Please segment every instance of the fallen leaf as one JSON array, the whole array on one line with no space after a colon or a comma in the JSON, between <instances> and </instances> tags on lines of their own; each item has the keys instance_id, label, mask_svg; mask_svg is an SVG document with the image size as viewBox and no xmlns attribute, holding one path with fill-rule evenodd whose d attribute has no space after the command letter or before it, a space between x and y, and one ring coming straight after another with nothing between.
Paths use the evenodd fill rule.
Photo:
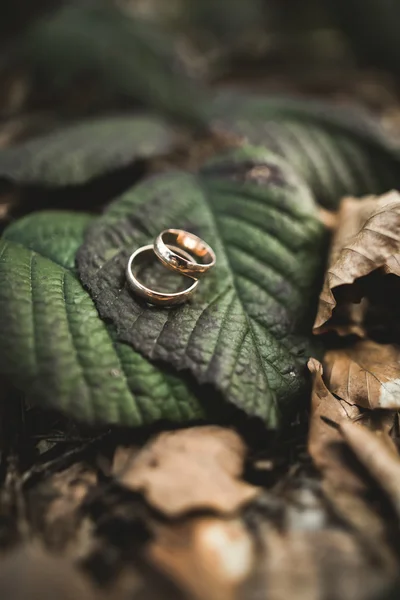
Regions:
<instances>
[{"instance_id":1,"label":"fallen leaf","mask_svg":"<svg viewBox=\"0 0 400 600\"><path fill-rule=\"evenodd\" d=\"M363 340L348 348L328 351L323 358L325 380L330 391L348 403L371 409L400 409L400 347L393 345L380 344L369 340Z\"/></svg>"},{"instance_id":2,"label":"fallen leaf","mask_svg":"<svg viewBox=\"0 0 400 600\"><path fill-rule=\"evenodd\" d=\"M311 412L308 442L308 450L316 466L326 475L333 469L335 475L338 468L342 473L339 478L344 482L344 470L350 475L349 483L355 484L358 489L360 483L358 475L355 477L350 466L343 462L343 458L338 451L343 439L340 430L344 423L357 423L357 426L377 431L388 437L393 424L393 414L387 411L369 412L363 413L358 405L349 403L342 399L333 395L325 383L323 377L323 368L320 362L311 357L307 366L312 375L313 382Z\"/></svg>"},{"instance_id":3,"label":"fallen leaf","mask_svg":"<svg viewBox=\"0 0 400 600\"><path fill-rule=\"evenodd\" d=\"M196 600L236 600L238 588L250 574L255 558L255 547L254 542L243 524L239 519L226 520L206 517L192 519L182 524L160 527L156 540L152 542L148 550L150 560L163 572L172 578Z\"/></svg>"},{"instance_id":4,"label":"fallen leaf","mask_svg":"<svg viewBox=\"0 0 400 600\"><path fill-rule=\"evenodd\" d=\"M244 443L236 432L216 426L203 426L162 433L152 440L140 451L120 474L118 480L124 486L136 492L141 492L152 506L170 517L177 517L189 511L205 509L227 514L232 513L255 497L259 492L258 488L252 486L241 480L246 451Z\"/></svg>"},{"instance_id":5,"label":"fallen leaf","mask_svg":"<svg viewBox=\"0 0 400 600\"><path fill-rule=\"evenodd\" d=\"M319 334L333 329L341 335L354 333L362 337L365 333L363 325L363 315L356 319L348 314L349 305L360 302L365 295L365 286L360 285L359 280L379 269L384 274L400 275L400 193L393 191L380 197L368 196L363 199L347 198L343 199L339 212L337 229L333 240L329 264L320 298L317 316L314 325L314 333Z\"/></svg>"},{"instance_id":6,"label":"fallen leaf","mask_svg":"<svg viewBox=\"0 0 400 600\"><path fill-rule=\"evenodd\" d=\"M320 362L313 358L311 358L308 363L308 367L312 375L313 380L312 401L308 445L309 452L315 464L319 469L324 471L333 467L338 468L336 458L332 456L333 450L342 440L340 433L330 422L337 424L347 420L355 420L361 415L358 407L350 405L343 401L333 396L326 386L323 379L323 368Z\"/></svg>"},{"instance_id":7,"label":"fallen leaf","mask_svg":"<svg viewBox=\"0 0 400 600\"><path fill-rule=\"evenodd\" d=\"M391 549L387 542L385 525L372 503L368 501L369 484L357 463L353 459L340 431L349 424L358 429L367 431L367 427L378 431L389 447L390 443L388 432L394 417L386 411L376 411L363 414L358 406L349 404L333 395L324 384L322 365L314 359L310 359L308 366L313 376L313 386L308 448L314 463L322 476L321 488L332 513L353 531L363 548L381 564L382 568L391 571L396 568Z\"/></svg>"}]
</instances>

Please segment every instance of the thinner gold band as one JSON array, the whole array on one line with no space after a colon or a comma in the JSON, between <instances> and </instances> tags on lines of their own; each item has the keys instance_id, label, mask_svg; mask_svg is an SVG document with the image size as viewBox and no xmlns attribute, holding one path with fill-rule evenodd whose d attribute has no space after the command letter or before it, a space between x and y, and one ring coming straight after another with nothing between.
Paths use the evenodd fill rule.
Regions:
<instances>
[{"instance_id":1,"label":"thinner gold band","mask_svg":"<svg viewBox=\"0 0 400 600\"><path fill-rule=\"evenodd\" d=\"M126 275L127 281L131 289L139 296L151 304L162 306L173 306L181 304L188 300L191 296L199 283L197 279L187 277L190 281L190 286L180 292L172 293L160 292L149 288L139 281L133 269L154 257L154 245L148 245L140 248L131 255L128 262L126 270ZM179 249L180 252L190 260L190 255L184 251Z\"/></svg>"}]
</instances>

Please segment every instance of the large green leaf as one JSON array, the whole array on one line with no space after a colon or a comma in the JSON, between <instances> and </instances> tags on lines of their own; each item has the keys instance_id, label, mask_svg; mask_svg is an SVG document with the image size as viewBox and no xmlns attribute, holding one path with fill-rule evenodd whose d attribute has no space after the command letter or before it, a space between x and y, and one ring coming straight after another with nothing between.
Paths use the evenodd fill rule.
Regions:
<instances>
[{"instance_id":1,"label":"large green leaf","mask_svg":"<svg viewBox=\"0 0 400 600\"><path fill-rule=\"evenodd\" d=\"M160 419L189 420L201 416L202 409L197 398L186 384L165 369L152 364L127 345L117 341L111 329L101 320L90 296L83 288L75 273L75 255L91 216L66 212L43 212L26 217L8 228L0 242L0 372L25 393L30 402L64 411L78 419L128 425L138 425Z\"/></svg>"},{"instance_id":2,"label":"large green leaf","mask_svg":"<svg viewBox=\"0 0 400 600\"><path fill-rule=\"evenodd\" d=\"M155 108L196 123L202 123L202 110L199 98L199 90L194 88L191 81L187 76L174 51L174 40L169 38L152 23L142 20L130 18L106 0L85 0L85 2L69 3L33 25L19 43L18 50L28 67L39 76L46 86L56 90L62 90L74 83L90 80L99 83L99 92L104 96L116 94Z\"/></svg>"},{"instance_id":3,"label":"large green leaf","mask_svg":"<svg viewBox=\"0 0 400 600\"><path fill-rule=\"evenodd\" d=\"M336 207L341 197L347 195L380 194L400 185L400 154L398 142L387 139L375 120L361 110L340 108L320 102L279 97L266 97L242 93L224 92L219 94L211 108L211 120L215 127L227 129L255 144L261 144L282 156L306 179L319 202L328 207Z\"/></svg>"},{"instance_id":4,"label":"large green leaf","mask_svg":"<svg viewBox=\"0 0 400 600\"><path fill-rule=\"evenodd\" d=\"M309 351L308 338L315 301L315 285L322 258L323 230L315 217L316 207L308 188L286 164L264 149L243 148L215 159L198 174L174 172L152 179L135 188L113 204L108 211L89 228L85 242L78 254L78 266L81 278L92 294L100 314L117 328L119 338L125 340L153 360L162 360L181 370L190 370L201 383L211 383L229 400L250 414L262 417L271 425L275 424L282 403L292 404L305 385L304 369ZM202 236L216 251L218 266L202 280L192 301L176 309L157 309L140 303L126 288L124 270L130 253L140 245L151 241L159 231L169 226L193 231Z\"/></svg>"},{"instance_id":5,"label":"large green leaf","mask_svg":"<svg viewBox=\"0 0 400 600\"><path fill-rule=\"evenodd\" d=\"M0 178L6 178L21 184L33 184L47 186L64 186L82 184L97 176L103 175L132 163L137 159L145 158L166 152L175 140L174 132L166 123L152 116L138 114L134 116L129 115L99 118L74 124L51 133L5 149L0 152Z\"/></svg>"}]
</instances>

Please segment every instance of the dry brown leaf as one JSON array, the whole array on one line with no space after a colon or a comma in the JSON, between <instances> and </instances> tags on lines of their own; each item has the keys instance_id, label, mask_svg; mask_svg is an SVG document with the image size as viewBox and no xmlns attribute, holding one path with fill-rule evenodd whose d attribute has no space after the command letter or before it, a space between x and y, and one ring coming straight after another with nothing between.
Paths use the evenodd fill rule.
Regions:
<instances>
[{"instance_id":1,"label":"dry brown leaf","mask_svg":"<svg viewBox=\"0 0 400 600\"><path fill-rule=\"evenodd\" d=\"M363 340L348 348L328 351L325 355L323 360L325 379L327 386L331 392L350 404L355 404L365 408L374 409L400 409L400 347L393 345L379 344L369 340Z\"/></svg>"},{"instance_id":2,"label":"dry brown leaf","mask_svg":"<svg viewBox=\"0 0 400 600\"><path fill-rule=\"evenodd\" d=\"M224 513L232 513L259 494L259 489L246 483L241 478L246 452L245 444L238 434L231 430L215 426L204 426L162 433L148 443L138 454L135 450L135 455L118 477L119 482L126 487L137 492L141 492L152 506L172 518L193 510L206 509Z\"/></svg>"},{"instance_id":3,"label":"dry brown leaf","mask_svg":"<svg viewBox=\"0 0 400 600\"><path fill-rule=\"evenodd\" d=\"M330 393L323 380L323 368L317 360L311 359L308 366L313 376L313 389L308 448L311 456L322 477L322 489L326 500L329 504L332 512L355 532L361 545L382 564L382 568L387 569L391 572L397 567L392 552L387 543L385 525L374 507L367 502L368 483L356 463L352 461L340 430L350 424L355 429L368 432L368 428L377 430L388 447L392 446L389 431L393 423L393 414L388 411L378 411L362 414L357 406L349 404ZM329 419L332 423L324 421L321 417Z\"/></svg>"},{"instance_id":4,"label":"dry brown leaf","mask_svg":"<svg viewBox=\"0 0 400 600\"><path fill-rule=\"evenodd\" d=\"M360 414L358 407L349 405L345 402L335 398L327 388L323 380L323 369L321 363L315 359L311 358L308 363L308 367L312 375L313 383L311 413L308 443L308 449L314 463L322 472L339 470L339 478L349 478L349 471L345 469L336 455L336 447L343 441L339 431L322 419L327 419L337 424L343 421L351 421L357 419ZM359 484L358 480L350 472L351 483Z\"/></svg>"},{"instance_id":5,"label":"dry brown leaf","mask_svg":"<svg viewBox=\"0 0 400 600\"><path fill-rule=\"evenodd\" d=\"M171 578L193 598L197 600L234 600L237 596L237 589L246 579L252 570L255 557L254 542L239 519L231 519L203 518L193 518L185 523L159 527L155 541L151 543L148 552L151 562L160 570Z\"/></svg>"},{"instance_id":6,"label":"dry brown leaf","mask_svg":"<svg viewBox=\"0 0 400 600\"><path fill-rule=\"evenodd\" d=\"M360 302L364 293L357 280L370 274L378 269L384 274L400 275L400 193L393 191L380 197L369 196L362 199L344 198L340 206L337 229L332 244L329 264L320 298L317 315L314 325L314 333L319 334L332 329L341 335L351 333L363 336L362 317L359 312L354 316L348 314L349 305Z\"/></svg>"},{"instance_id":7,"label":"dry brown leaf","mask_svg":"<svg viewBox=\"0 0 400 600\"><path fill-rule=\"evenodd\" d=\"M331 469L336 474L337 468L343 484L346 481L360 488L358 477L343 461L341 454L337 450L343 439L339 429L346 423L353 423L356 427L372 429L385 438L388 446L393 446L389 436L393 425L394 417L393 413L388 411L368 412L363 414L358 406L336 397L328 390L323 378L323 368L320 362L313 358L308 361L308 367L312 375L313 381L311 411L308 444L308 451L316 466L326 475L330 475ZM345 476L346 471L351 477Z\"/></svg>"}]
</instances>

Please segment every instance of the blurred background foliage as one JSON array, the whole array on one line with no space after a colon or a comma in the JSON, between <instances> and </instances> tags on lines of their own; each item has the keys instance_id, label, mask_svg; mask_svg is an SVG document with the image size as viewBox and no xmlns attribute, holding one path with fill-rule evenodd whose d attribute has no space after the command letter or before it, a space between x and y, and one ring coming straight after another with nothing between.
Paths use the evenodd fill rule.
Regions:
<instances>
[{"instance_id":1,"label":"blurred background foliage","mask_svg":"<svg viewBox=\"0 0 400 600\"><path fill-rule=\"evenodd\" d=\"M269 91L309 92L334 95L339 100L347 94L366 96L367 103L390 105L400 67L400 44L397 33L399 3L388 0L197 0L35 0L3 0L0 27L2 49L1 58L2 95L0 101L0 115L4 118L32 109L48 109L73 113L95 112L109 106L149 106L182 119L202 123L200 83L245 85ZM380 72L372 77L364 70L362 80L354 68L360 64L367 69L381 68Z\"/></svg>"}]
</instances>

